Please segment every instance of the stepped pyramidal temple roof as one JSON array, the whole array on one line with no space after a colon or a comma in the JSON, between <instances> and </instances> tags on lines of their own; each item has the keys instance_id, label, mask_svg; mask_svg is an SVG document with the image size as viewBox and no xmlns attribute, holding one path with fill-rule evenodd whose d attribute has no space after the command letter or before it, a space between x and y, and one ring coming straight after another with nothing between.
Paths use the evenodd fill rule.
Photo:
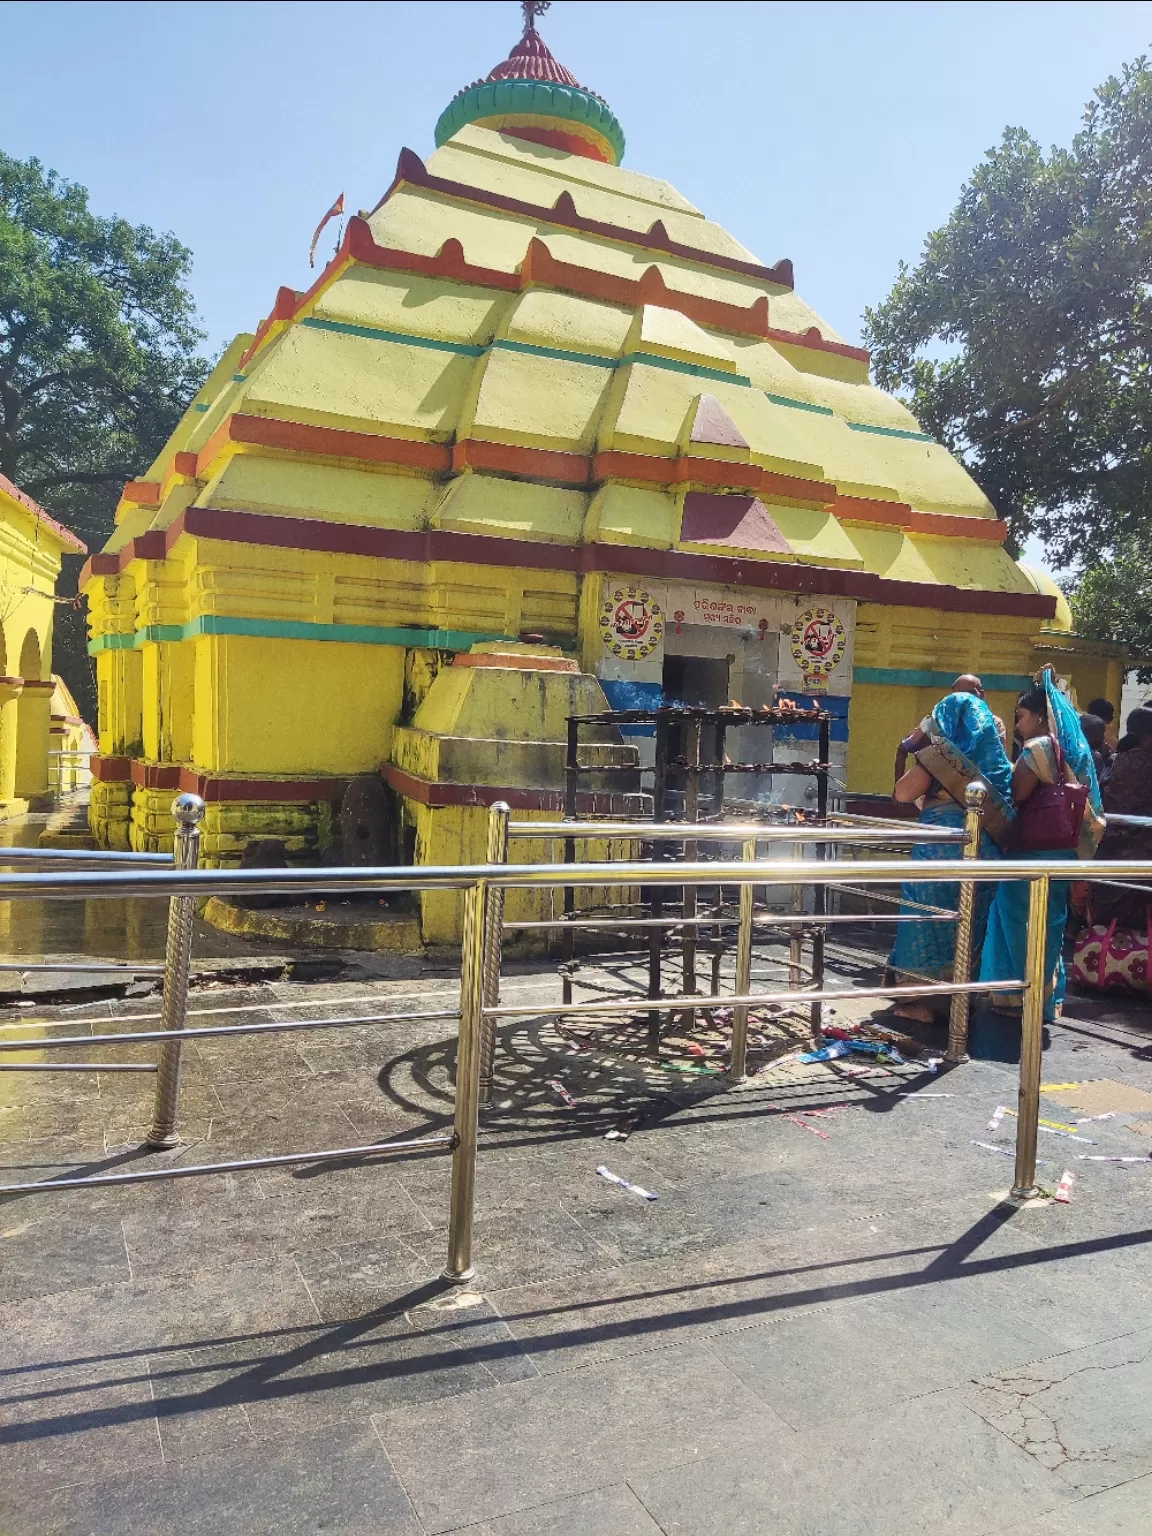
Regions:
<instances>
[{"instance_id":1,"label":"stepped pyramidal temple roof","mask_svg":"<svg viewBox=\"0 0 1152 1536\"><path fill-rule=\"evenodd\" d=\"M458 94L440 117L430 158L402 149L391 184L375 208L349 220L337 253L307 292L284 288L256 334L238 337L146 478L128 485L117 531L92 570L120 568L142 536L166 542L229 515L318 520L366 530L359 542L384 554L418 532L450 531L520 541L577 570L582 545L615 545L822 568L846 595L883 601L898 585L983 590L1049 609L1003 546L1005 527L971 477L898 400L871 384L868 354L841 336L797 294L790 260L765 262L663 180L621 166L624 137L613 111L554 59L534 25L541 6L528 5L524 36L488 77Z\"/></svg>"}]
</instances>

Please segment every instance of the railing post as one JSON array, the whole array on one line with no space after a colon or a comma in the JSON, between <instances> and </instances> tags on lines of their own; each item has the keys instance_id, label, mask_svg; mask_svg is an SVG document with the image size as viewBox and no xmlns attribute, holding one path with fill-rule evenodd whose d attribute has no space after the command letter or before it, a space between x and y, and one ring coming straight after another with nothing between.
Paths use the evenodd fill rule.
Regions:
<instances>
[{"instance_id":1,"label":"railing post","mask_svg":"<svg viewBox=\"0 0 1152 1536\"><path fill-rule=\"evenodd\" d=\"M970 982L976 893L975 882L962 881L959 895L953 982L958 984ZM948 1043L944 1059L951 1063L962 1063L968 1061L967 1046L970 1004L970 994L956 994L951 998ZM966 799L964 860L973 860L979 858L986 790L982 784L974 781L966 787Z\"/></svg>"},{"instance_id":2,"label":"railing post","mask_svg":"<svg viewBox=\"0 0 1152 1536\"><path fill-rule=\"evenodd\" d=\"M485 1007L494 1007L499 1003L502 960L502 947L505 894L503 887L490 888L487 899L483 955L483 999ZM486 861L490 866L507 864L510 808L506 802L496 802L490 807L487 834ZM479 1102L487 1106L491 1099L496 1041L496 1019L481 1018L480 1035Z\"/></svg>"},{"instance_id":3,"label":"railing post","mask_svg":"<svg viewBox=\"0 0 1152 1536\"><path fill-rule=\"evenodd\" d=\"M697 990L697 928L691 920L696 918L698 910L697 886L683 887L682 916L685 920L681 938L683 973L683 990L686 995L695 995ZM701 721L696 719L687 723L685 757L687 766L683 820L688 824L699 821L699 796L701 749ZM684 862L694 862L698 856L698 844L694 841L686 841L683 848ZM695 1021L694 1017L686 1021L690 1028Z\"/></svg>"},{"instance_id":4,"label":"railing post","mask_svg":"<svg viewBox=\"0 0 1152 1536\"><path fill-rule=\"evenodd\" d=\"M194 897L173 895L170 899L161 1017L161 1028L180 1031L185 1028L194 915ZM176 1129L182 1043L174 1041L160 1046L152 1121L146 1140L148 1146L160 1149L176 1146L180 1139ZM197 795L183 792L172 802L172 811L177 823L174 839L174 866L182 870L195 869L199 864L200 826L206 811L205 802Z\"/></svg>"},{"instance_id":5,"label":"railing post","mask_svg":"<svg viewBox=\"0 0 1152 1536\"><path fill-rule=\"evenodd\" d=\"M750 992L751 976L754 902L754 886L751 882L740 885L739 916L735 972L735 995L746 996ZM729 1072L731 1081L742 1081L746 1076L746 1063L748 1020L748 1005L733 1005L731 1052ZM743 844L743 861L750 865L755 864L757 853L757 839L751 836Z\"/></svg>"},{"instance_id":6,"label":"railing post","mask_svg":"<svg viewBox=\"0 0 1152 1536\"><path fill-rule=\"evenodd\" d=\"M487 881L480 881L467 891L465 898L461 975L461 1001L456 1076L455 1109L448 1258L442 1277L452 1283L465 1283L475 1275L471 1255L477 1146L481 1032L484 1000L484 944L489 889Z\"/></svg>"},{"instance_id":7,"label":"railing post","mask_svg":"<svg viewBox=\"0 0 1152 1536\"><path fill-rule=\"evenodd\" d=\"M790 987L798 991L803 983L803 938L799 926L794 926L790 932L788 970ZM803 886L794 884L789 887L790 895L790 911L792 915L801 915L803 911ZM791 844L791 858L793 862L799 862L803 854L802 844Z\"/></svg>"},{"instance_id":8,"label":"railing post","mask_svg":"<svg viewBox=\"0 0 1152 1536\"><path fill-rule=\"evenodd\" d=\"M1036 1195L1036 1168L1043 1023L1044 995L1047 981L1046 966L1047 917L1049 896L1049 876L1039 876L1030 880L1025 977L1026 987L1023 996L1021 1049L1018 1100L1015 1178L1011 1193L1013 1198L1026 1199Z\"/></svg>"}]
</instances>

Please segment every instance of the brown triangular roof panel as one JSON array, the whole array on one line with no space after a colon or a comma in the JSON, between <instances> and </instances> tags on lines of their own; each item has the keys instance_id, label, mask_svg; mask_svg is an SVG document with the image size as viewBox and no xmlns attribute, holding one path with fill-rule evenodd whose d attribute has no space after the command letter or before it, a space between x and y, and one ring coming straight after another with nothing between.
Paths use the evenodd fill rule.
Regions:
<instances>
[{"instance_id":1,"label":"brown triangular roof panel","mask_svg":"<svg viewBox=\"0 0 1152 1536\"><path fill-rule=\"evenodd\" d=\"M769 554L791 555L793 551L766 507L755 497L690 491L685 495L680 542L737 548Z\"/></svg>"}]
</instances>

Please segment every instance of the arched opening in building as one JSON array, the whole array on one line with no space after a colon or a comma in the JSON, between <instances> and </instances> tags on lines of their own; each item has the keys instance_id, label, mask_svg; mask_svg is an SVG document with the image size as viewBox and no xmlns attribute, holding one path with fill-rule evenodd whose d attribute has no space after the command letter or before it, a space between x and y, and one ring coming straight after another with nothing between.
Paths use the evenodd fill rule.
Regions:
<instances>
[{"instance_id":1,"label":"arched opening in building","mask_svg":"<svg viewBox=\"0 0 1152 1536\"><path fill-rule=\"evenodd\" d=\"M48 788L48 762L51 690L50 680L41 679L42 658L40 642L36 630L29 628L21 646L18 673L24 683L16 708L17 721L16 740L15 793L17 797L31 800L44 795Z\"/></svg>"}]
</instances>

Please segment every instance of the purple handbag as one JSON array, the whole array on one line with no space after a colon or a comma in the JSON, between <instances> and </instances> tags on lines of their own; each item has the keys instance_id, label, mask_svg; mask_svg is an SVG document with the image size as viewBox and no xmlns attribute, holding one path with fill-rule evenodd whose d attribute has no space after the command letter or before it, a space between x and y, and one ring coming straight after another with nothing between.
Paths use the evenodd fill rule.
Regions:
<instances>
[{"instance_id":1,"label":"purple handbag","mask_svg":"<svg viewBox=\"0 0 1152 1536\"><path fill-rule=\"evenodd\" d=\"M1018 849L1033 851L1063 851L1077 849L1089 791L1085 785L1064 782L1065 760L1058 739L1052 736L1060 782L1052 784L1038 784L1026 800L1018 807L1016 823L1016 845Z\"/></svg>"}]
</instances>

